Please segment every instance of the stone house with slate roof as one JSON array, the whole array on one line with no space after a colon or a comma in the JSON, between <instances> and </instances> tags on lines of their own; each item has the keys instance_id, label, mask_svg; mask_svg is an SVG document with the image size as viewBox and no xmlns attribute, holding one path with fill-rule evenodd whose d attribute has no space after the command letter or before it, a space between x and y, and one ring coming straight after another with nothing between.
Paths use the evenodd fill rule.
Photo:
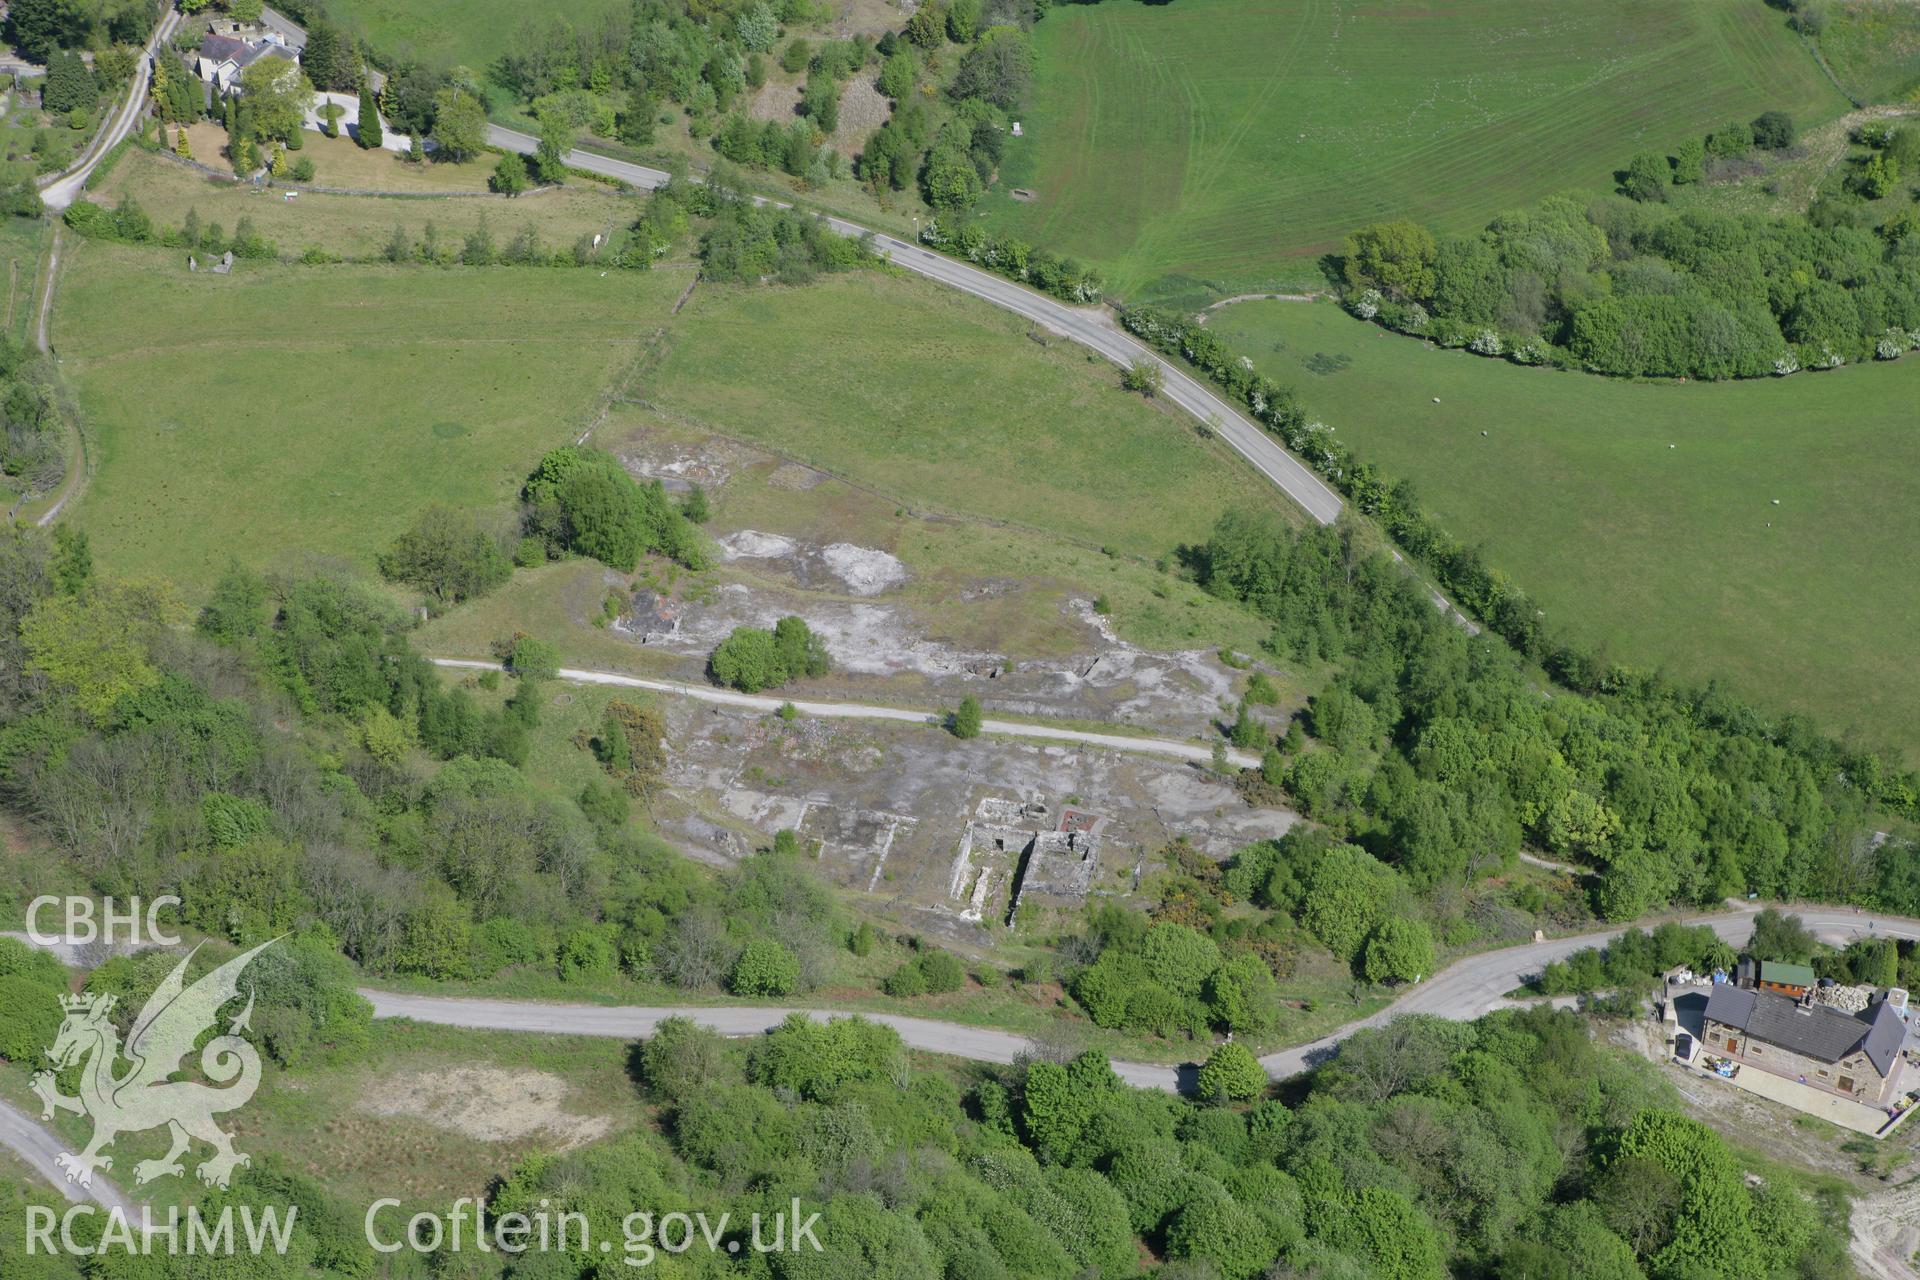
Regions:
<instances>
[{"instance_id":1,"label":"stone house with slate roof","mask_svg":"<svg viewBox=\"0 0 1920 1280\"><path fill-rule=\"evenodd\" d=\"M1767 990L1751 990L1724 983L1713 988L1704 1014L1703 1041L1708 1052L1872 1106L1888 1106L1905 1092L1906 1063L1902 1051L1908 1029L1894 1006L1882 999L1856 1014L1793 999Z\"/></svg>"}]
</instances>

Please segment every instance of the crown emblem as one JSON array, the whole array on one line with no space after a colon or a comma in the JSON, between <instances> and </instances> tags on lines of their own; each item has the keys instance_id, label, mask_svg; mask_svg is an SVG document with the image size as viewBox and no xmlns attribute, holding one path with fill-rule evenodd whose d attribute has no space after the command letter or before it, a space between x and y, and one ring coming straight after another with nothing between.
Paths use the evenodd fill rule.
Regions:
<instances>
[{"instance_id":1,"label":"crown emblem","mask_svg":"<svg viewBox=\"0 0 1920 1280\"><path fill-rule=\"evenodd\" d=\"M84 994L60 996L60 1002L63 1009L70 1013L98 1011L103 1014L110 1010L116 999L112 994Z\"/></svg>"}]
</instances>

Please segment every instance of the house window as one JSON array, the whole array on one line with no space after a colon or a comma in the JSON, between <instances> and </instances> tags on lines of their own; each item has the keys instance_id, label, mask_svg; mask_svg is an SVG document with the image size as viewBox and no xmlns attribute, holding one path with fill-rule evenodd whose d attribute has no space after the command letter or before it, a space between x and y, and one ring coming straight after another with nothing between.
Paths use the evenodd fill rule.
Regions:
<instances>
[{"instance_id":1,"label":"house window","mask_svg":"<svg viewBox=\"0 0 1920 1280\"><path fill-rule=\"evenodd\" d=\"M1824 1069L1817 1069L1816 1072L1817 1077L1821 1079L1830 1079L1831 1077L1830 1072Z\"/></svg>"},{"instance_id":2,"label":"house window","mask_svg":"<svg viewBox=\"0 0 1920 1280\"><path fill-rule=\"evenodd\" d=\"M1718 1033L1709 1031L1705 1037L1707 1043L1716 1046L1720 1044L1720 1037Z\"/></svg>"},{"instance_id":3,"label":"house window","mask_svg":"<svg viewBox=\"0 0 1920 1280\"><path fill-rule=\"evenodd\" d=\"M1749 1048L1749 1056L1754 1057L1762 1056L1762 1050L1759 1045L1750 1043Z\"/></svg>"}]
</instances>

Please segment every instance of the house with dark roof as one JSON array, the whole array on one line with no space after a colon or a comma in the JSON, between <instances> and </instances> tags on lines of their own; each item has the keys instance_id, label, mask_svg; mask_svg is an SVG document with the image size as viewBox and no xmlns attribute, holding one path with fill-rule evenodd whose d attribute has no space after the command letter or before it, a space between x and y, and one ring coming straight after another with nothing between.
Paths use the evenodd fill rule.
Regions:
<instances>
[{"instance_id":1,"label":"house with dark roof","mask_svg":"<svg viewBox=\"0 0 1920 1280\"><path fill-rule=\"evenodd\" d=\"M1704 1012L1703 1041L1708 1052L1872 1106L1889 1106L1905 1093L1907 1069L1903 1048L1908 1028L1893 1004L1883 998L1856 1014L1760 989L1746 989L1724 983L1714 987Z\"/></svg>"},{"instance_id":2,"label":"house with dark roof","mask_svg":"<svg viewBox=\"0 0 1920 1280\"><path fill-rule=\"evenodd\" d=\"M300 51L290 46L277 32L262 32L257 28L243 28L234 23L229 31L209 30L191 61L193 73L201 80L209 84L216 95L232 95L239 92L241 74L250 66L267 57L280 58L298 64Z\"/></svg>"}]
</instances>

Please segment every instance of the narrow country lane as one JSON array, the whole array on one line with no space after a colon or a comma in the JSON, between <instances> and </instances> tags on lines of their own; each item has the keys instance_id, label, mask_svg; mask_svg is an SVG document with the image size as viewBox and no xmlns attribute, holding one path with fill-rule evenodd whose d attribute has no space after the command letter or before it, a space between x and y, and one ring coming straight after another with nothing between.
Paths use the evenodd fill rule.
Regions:
<instances>
[{"instance_id":1,"label":"narrow country lane","mask_svg":"<svg viewBox=\"0 0 1920 1280\"><path fill-rule=\"evenodd\" d=\"M477 1028L633 1038L647 1034L665 1017L684 1016L731 1036L760 1034L780 1023L794 1008L659 1006L614 1007L431 996L362 989L378 1015ZM1259 1059L1271 1077L1282 1080L1317 1065L1347 1036L1404 1014L1417 1013L1467 1021L1509 1004L1508 994L1552 961L1618 936L1622 928L1508 948L1464 958L1426 981L1410 987L1390 1006L1308 1045L1277 1051ZM979 1061L1008 1062L1031 1045L1022 1035L923 1018L861 1012L864 1016L896 1028L909 1048ZM1868 935L1920 941L1920 922L1835 907L1792 907L1814 934L1833 943ZM1130 1084L1173 1091L1182 1088L1192 1067L1115 1061L1114 1070ZM1685 923L1710 925L1720 937L1737 946L1750 936L1758 904L1744 904L1737 910L1688 918ZM810 1008L798 1010L816 1019L856 1012Z\"/></svg>"},{"instance_id":2,"label":"narrow country lane","mask_svg":"<svg viewBox=\"0 0 1920 1280\"><path fill-rule=\"evenodd\" d=\"M77 163L47 183L41 192L43 202L52 213L59 214L78 198L94 170L113 149L132 132L145 110L154 53L169 39L181 20L179 13L170 6L161 15L138 61L129 94L117 107Z\"/></svg>"}]
</instances>

